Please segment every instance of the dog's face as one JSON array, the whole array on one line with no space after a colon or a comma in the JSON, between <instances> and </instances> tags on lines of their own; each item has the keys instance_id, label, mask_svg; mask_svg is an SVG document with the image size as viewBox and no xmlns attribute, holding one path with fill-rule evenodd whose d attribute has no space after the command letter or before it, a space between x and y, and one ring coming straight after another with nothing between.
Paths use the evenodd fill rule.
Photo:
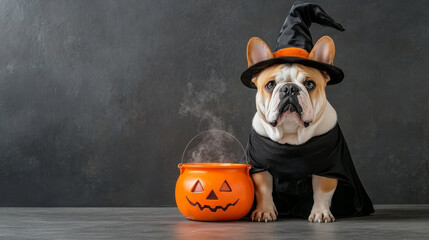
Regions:
<instances>
[{"instance_id":1,"label":"dog's face","mask_svg":"<svg viewBox=\"0 0 429 240\"><path fill-rule=\"evenodd\" d=\"M317 69L297 64L276 64L265 69L253 77L252 81L258 89L256 97L256 104L257 110L263 120L275 127L283 125L296 128L309 126L312 122L317 121L324 109L327 101L325 93L325 88L329 79L329 75ZM318 61L332 64L335 53L335 47L332 39L326 36L318 41L309 55L309 58ZM249 66L261 61L274 57L267 45L260 38L252 38L249 42L247 50L247 57Z\"/></svg>"}]
</instances>

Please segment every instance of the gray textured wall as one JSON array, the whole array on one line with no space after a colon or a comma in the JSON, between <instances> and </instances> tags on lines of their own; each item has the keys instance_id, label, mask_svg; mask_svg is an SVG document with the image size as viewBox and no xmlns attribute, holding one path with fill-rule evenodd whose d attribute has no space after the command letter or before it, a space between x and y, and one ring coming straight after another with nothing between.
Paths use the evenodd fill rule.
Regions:
<instances>
[{"instance_id":1,"label":"gray textured wall","mask_svg":"<svg viewBox=\"0 0 429 240\"><path fill-rule=\"evenodd\" d=\"M241 86L239 76L246 67L245 47L250 36L260 36L273 48L280 28L293 1L86 1L27 1L3 0L0 6L0 206L157 206L174 205L174 187L178 174L177 165L187 141L199 132L211 127L230 129L242 142L246 142L254 110L254 91ZM333 37L337 48L335 64L343 68L346 75L344 83L328 88L328 98L337 110L340 122L362 181L375 203L429 203L429 99L428 58L429 54L428 1L420 0L407 5L400 1L356 1L315 1L347 29L344 33L314 25L312 29L314 41L325 34Z\"/></svg>"}]
</instances>

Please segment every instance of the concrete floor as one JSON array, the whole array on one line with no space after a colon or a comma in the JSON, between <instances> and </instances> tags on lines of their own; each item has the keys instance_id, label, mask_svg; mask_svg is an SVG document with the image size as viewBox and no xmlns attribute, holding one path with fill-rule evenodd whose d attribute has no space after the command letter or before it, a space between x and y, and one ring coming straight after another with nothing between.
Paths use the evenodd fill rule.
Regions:
<instances>
[{"instance_id":1,"label":"concrete floor","mask_svg":"<svg viewBox=\"0 0 429 240\"><path fill-rule=\"evenodd\" d=\"M340 219L334 223L321 224L317 223L310 223L300 219L286 219L271 223L258 223L246 221L224 222L198 222L185 219L176 208L0 208L0 239L187 239L199 239L206 240L216 238L217 240L226 239L349 239L429 239L429 205L376 205L376 212L373 216L349 219Z\"/></svg>"}]
</instances>

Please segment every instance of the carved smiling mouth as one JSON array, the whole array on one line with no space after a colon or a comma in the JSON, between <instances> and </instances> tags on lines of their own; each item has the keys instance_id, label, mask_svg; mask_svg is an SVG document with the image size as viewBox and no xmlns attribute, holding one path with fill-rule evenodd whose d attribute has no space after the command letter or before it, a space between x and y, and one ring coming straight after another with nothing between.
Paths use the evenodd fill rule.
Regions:
<instances>
[{"instance_id":1,"label":"carved smiling mouth","mask_svg":"<svg viewBox=\"0 0 429 240\"><path fill-rule=\"evenodd\" d=\"M208 209L212 212L217 212L218 209L222 209L224 212L231 206L235 206L239 200L238 198L234 203L230 203L228 204L224 207L220 206L216 206L213 208L208 205L200 206L202 205L198 202L193 203L192 200L191 202L187 196L186 198L191 205L195 207L196 206L198 206L199 207L201 211L207 208Z\"/></svg>"}]
</instances>

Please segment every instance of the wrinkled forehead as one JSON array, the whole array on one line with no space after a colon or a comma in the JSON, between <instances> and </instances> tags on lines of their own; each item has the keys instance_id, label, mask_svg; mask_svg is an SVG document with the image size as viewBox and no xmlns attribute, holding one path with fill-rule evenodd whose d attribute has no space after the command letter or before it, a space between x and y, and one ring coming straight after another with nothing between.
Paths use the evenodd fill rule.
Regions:
<instances>
[{"instance_id":1,"label":"wrinkled forehead","mask_svg":"<svg viewBox=\"0 0 429 240\"><path fill-rule=\"evenodd\" d=\"M280 64L271 66L261 72L258 78L260 84L263 84L269 81L274 80L278 83L285 82L297 82L302 83L309 78L317 81L322 78L322 74L318 70L298 64Z\"/></svg>"},{"instance_id":2,"label":"wrinkled forehead","mask_svg":"<svg viewBox=\"0 0 429 240\"><path fill-rule=\"evenodd\" d=\"M304 82L307 77L305 73L299 69L297 65L295 64L281 64L283 65L275 75L275 79L277 83L284 82Z\"/></svg>"}]
</instances>

